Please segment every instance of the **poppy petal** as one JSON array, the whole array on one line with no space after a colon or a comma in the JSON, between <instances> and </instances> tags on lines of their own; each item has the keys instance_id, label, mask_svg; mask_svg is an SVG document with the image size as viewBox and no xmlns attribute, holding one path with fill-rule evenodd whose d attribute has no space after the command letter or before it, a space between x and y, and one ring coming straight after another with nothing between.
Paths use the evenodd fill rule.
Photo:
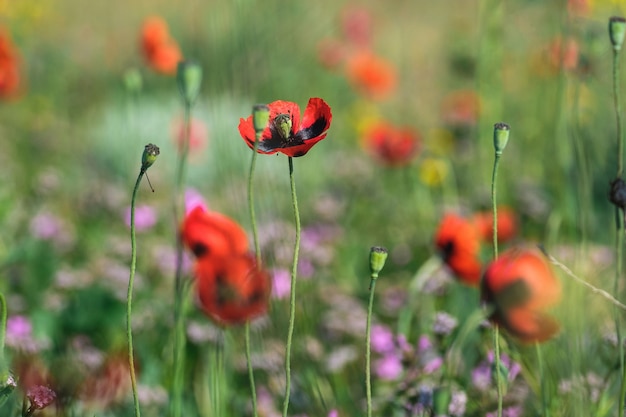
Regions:
<instances>
[{"instance_id":1,"label":"poppy petal","mask_svg":"<svg viewBox=\"0 0 626 417\"><path fill-rule=\"evenodd\" d=\"M305 142L320 136L329 128L332 118L331 110L327 103L322 98L311 98L309 101L305 110L302 122L302 128L296 131L296 136L300 139ZM316 139L316 142L324 138Z\"/></svg>"},{"instance_id":2,"label":"poppy petal","mask_svg":"<svg viewBox=\"0 0 626 417\"><path fill-rule=\"evenodd\" d=\"M200 205L189 212L185 218L182 225L181 230L183 242L194 254L197 258L210 257L222 257L234 254L242 254L248 252L248 239L244 230L233 220L219 213L206 211Z\"/></svg>"},{"instance_id":3,"label":"poppy petal","mask_svg":"<svg viewBox=\"0 0 626 417\"><path fill-rule=\"evenodd\" d=\"M506 329L520 340L525 343L543 342L549 339L559 331L560 327L557 321L546 314L536 311L521 308L509 311L506 316L504 321Z\"/></svg>"},{"instance_id":4,"label":"poppy petal","mask_svg":"<svg viewBox=\"0 0 626 417\"><path fill-rule=\"evenodd\" d=\"M257 268L254 258L248 254L219 258L206 258L198 261L195 272L197 283L198 296L202 309L208 316L219 324L223 325L243 323L251 319L263 314L267 311L270 289L270 281L268 273Z\"/></svg>"}]
</instances>

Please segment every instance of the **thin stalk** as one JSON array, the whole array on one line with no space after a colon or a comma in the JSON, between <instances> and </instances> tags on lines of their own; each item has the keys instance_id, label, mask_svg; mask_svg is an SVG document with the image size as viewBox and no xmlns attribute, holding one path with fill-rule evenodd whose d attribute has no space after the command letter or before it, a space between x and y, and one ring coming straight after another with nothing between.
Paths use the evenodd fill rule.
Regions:
<instances>
[{"instance_id":1,"label":"thin stalk","mask_svg":"<svg viewBox=\"0 0 626 417\"><path fill-rule=\"evenodd\" d=\"M370 283L370 292L367 317L366 332L366 385L367 407L367 417L372 417L372 400L371 377L371 319L373 307L374 294L376 282L376 279L372 277Z\"/></svg>"},{"instance_id":2,"label":"thin stalk","mask_svg":"<svg viewBox=\"0 0 626 417\"><path fill-rule=\"evenodd\" d=\"M4 353L6 332L7 318L7 306L6 299L3 293L0 291L0 301L1 305L0 316L0 370L4 370Z\"/></svg>"},{"instance_id":3,"label":"thin stalk","mask_svg":"<svg viewBox=\"0 0 626 417\"><path fill-rule=\"evenodd\" d=\"M135 417L140 417L140 411L135 370L134 359L132 331L131 319L133 287L136 267L136 240L135 217L135 208L137 192L142 178L146 171L142 166L133 190L131 202L130 227L131 239L131 260L130 273L127 296L127 309L126 324L128 347L128 356L129 366L133 396Z\"/></svg>"},{"instance_id":4,"label":"thin stalk","mask_svg":"<svg viewBox=\"0 0 626 417\"><path fill-rule=\"evenodd\" d=\"M550 417L548 406L547 391L547 386L544 382L544 374L543 359L540 345L537 341L535 344L538 361L540 379L541 383L541 397L543 414L541 415L544 417Z\"/></svg>"},{"instance_id":5,"label":"thin stalk","mask_svg":"<svg viewBox=\"0 0 626 417\"><path fill-rule=\"evenodd\" d=\"M191 117L191 103L185 100L184 111L184 132L183 141L181 145L175 179L175 193L174 214L176 237L175 294L174 312L175 318L174 347L174 376L172 388L172 396L171 415L174 417L181 417L182 412L183 373L185 344L183 297L184 293L182 279L183 247L182 237L178 230L182 217L181 213L184 211L184 199L183 184L185 176L187 159L189 148Z\"/></svg>"},{"instance_id":6,"label":"thin stalk","mask_svg":"<svg viewBox=\"0 0 626 417\"><path fill-rule=\"evenodd\" d=\"M494 345L495 365L496 370L497 406L497 417L502 417L503 398L500 351L499 336L499 326L494 323L493 341ZM493 168L491 189L492 201L493 223L492 227L493 243L493 259L498 260L497 222L497 197L496 193L497 187L497 176L500 157L501 155L496 151Z\"/></svg>"},{"instance_id":7,"label":"thin stalk","mask_svg":"<svg viewBox=\"0 0 626 417\"><path fill-rule=\"evenodd\" d=\"M295 320L296 284L298 261L301 232L301 228L299 212L298 208L296 190L292 157L288 157L292 201L295 221L295 229L296 235L294 247L293 261L291 275L290 306L290 311L286 349L285 360L286 383L285 388L285 396L283 406L283 417L287 417L289 404L291 384L291 355L292 343Z\"/></svg>"},{"instance_id":8,"label":"thin stalk","mask_svg":"<svg viewBox=\"0 0 626 417\"><path fill-rule=\"evenodd\" d=\"M248 202L255 252L257 269L261 267L262 259L259 240L254 203L254 199L253 178L256 164L258 144L263 131L256 133L250 167L248 182ZM258 412L254 372L252 365L251 356L250 327L250 323L248 320L245 325L245 347L248 375L252 398L253 416L257 417Z\"/></svg>"},{"instance_id":9,"label":"thin stalk","mask_svg":"<svg viewBox=\"0 0 626 417\"><path fill-rule=\"evenodd\" d=\"M613 56L613 89L614 105L616 114L617 138L617 169L616 178L622 178L623 172L623 139L621 113L621 107L619 95L619 50L614 49ZM623 212L621 212L619 207L615 205L616 238L615 242L616 262L616 267L614 287L614 294L615 298L619 299L619 282L621 278L623 266L624 224ZM614 308L614 317L618 347L618 351L620 362L620 373L621 377L620 388L620 401L619 403L620 415L624 415L624 406L626 402L626 367L624 361L624 345L622 339L620 316L618 310Z\"/></svg>"}]
</instances>

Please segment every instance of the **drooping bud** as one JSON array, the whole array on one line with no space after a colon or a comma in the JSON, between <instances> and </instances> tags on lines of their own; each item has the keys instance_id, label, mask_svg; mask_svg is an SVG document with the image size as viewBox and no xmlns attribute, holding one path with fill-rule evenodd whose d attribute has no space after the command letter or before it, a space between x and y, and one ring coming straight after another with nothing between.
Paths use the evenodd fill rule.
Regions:
<instances>
[{"instance_id":1,"label":"drooping bud","mask_svg":"<svg viewBox=\"0 0 626 417\"><path fill-rule=\"evenodd\" d=\"M494 125L494 132L493 139L496 156L500 156L508 143L510 127L508 124L500 122Z\"/></svg>"},{"instance_id":2,"label":"drooping bud","mask_svg":"<svg viewBox=\"0 0 626 417\"><path fill-rule=\"evenodd\" d=\"M253 123L256 134L260 134L265 129L267 125L269 120L270 112L269 106L265 104L257 104L253 106L252 116L253 114Z\"/></svg>"},{"instance_id":3,"label":"drooping bud","mask_svg":"<svg viewBox=\"0 0 626 417\"><path fill-rule=\"evenodd\" d=\"M160 153L159 147L153 144L147 144L144 149L142 156L142 171L146 171L149 167L153 165L157 158Z\"/></svg>"},{"instance_id":4,"label":"drooping bud","mask_svg":"<svg viewBox=\"0 0 626 417\"><path fill-rule=\"evenodd\" d=\"M189 105L193 104L199 94L202 78L202 69L199 64L191 61L182 61L178 63L177 72L177 81L180 93L187 104Z\"/></svg>"},{"instance_id":5,"label":"drooping bud","mask_svg":"<svg viewBox=\"0 0 626 417\"><path fill-rule=\"evenodd\" d=\"M289 139L291 135L292 124L292 120L289 114L279 114L274 118L273 123L276 130L280 136L284 139Z\"/></svg>"},{"instance_id":6,"label":"drooping bud","mask_svg":"<svg viewBox=\"0 0 626 417\"><path fill-rule=\"evenodd\" d=\"M383 268L385 264L388 254L388 252L386 248L378 246L373 246L370 251L370 270L372 279L377 279L380 272Z\"/></svg>"},{"instance_id":7,"label":"drooping bud","mask_svg":"<svg viewBox=\"0 0 626 417\"><path fill-rule=\"evenodd\" d=\"M626 184L623 179L619 178L615 178L610 184L609 198L610 202L622 210L626 209Z\"/></svg>"},{"instance_id":8,"label":"drooping bud","mask_svg":"<svg viewBox=\"0 0 626 417\"><path fill-rule=\"evenodd\" d=\"M623 43L626 32L626 19L623 17L614 16L609 19L609 27L608 25L610 39L612 46L615 51L619 51Z\"/></svg>"}]
</instances>

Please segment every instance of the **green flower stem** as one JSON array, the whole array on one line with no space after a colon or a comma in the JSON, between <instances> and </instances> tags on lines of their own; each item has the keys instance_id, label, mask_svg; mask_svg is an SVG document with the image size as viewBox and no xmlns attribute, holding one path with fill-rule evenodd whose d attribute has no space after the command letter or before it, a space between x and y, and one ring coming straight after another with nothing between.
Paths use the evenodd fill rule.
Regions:
<instances>
[{"instance_id":1,"label":"green flower stem","mask_svg":"<svg viewBox=\"0 0 626 417\"><path fill-rule=\"evenodd\" d=\"M492 200L493 222L492 228L493 240L493 257L496 261L498 257L497 224L497 176L499 163L501 154L496 152L493 166L491 190ZM493 340L494 346L496 377L497 399L497 417L502 417L503 399L503 394L501 368L500 348L499 339L499 326L494 324Z\"/></svg>"},{"instance_id":2,"label":"green flower stem","mask_svg":"<svg viewBox=\"0 0 626 417\"><path fill-rule=\"evenodd\" d=\"M131 320L133 288L136 266L136 240L135 217L135 208L137 192L142 178L146 171L142 166L133 190L131 204L130 224L131 242L131 262L127 298L127 314L126 319L127 329L128 355L131 383L133 393L135 417L140 417L140 412L134 361L132 330Z\"/></svg>"},{"instance_id":3,"label":"green flower stem","mask_svg":"<svg viewBox=\"0 0 626 417\"><path fill-rule=\"evenodd\" d=\"M285 396L283 406L283 417L287 417L289 404L291 385L291 354L293 333L294 329L295 317L296 289L296 284L298 261L301 232L301 228L299 212L298 208L293 166L293 158L288 156L290 182L295 224L296 237L294 247L293 262L291 274L290 305L290 311L288 331L285 359L285 369L286 375Z\"/></svg>"},{"instance_id":4,"label":"green flower stem","mask_svg":"<svg viewBox=\"0 0 626 417\"><path fill-rule=\"evenodd\" d=\"M0 291L0 304L1 302L0 311L0 379L0 383L6 383L8 376L7 367L5 361L5 355L4 357L6 331L7 319L7 306L6 299L3 293Z\"/></svg>"},{"instance_id":5,"label":"green flower stem","mask_svg":"<svg viewBox=\"0 0 626 417\"><path fill-rule=\"evenodd\" d=\"M256 164L258 143L263 132L257 132L256 134L251 161L248 182L248 200L255 252L257 268L261 268L262 259L256 221L256 217L254 204L253 183L253 178ZM258 413L256 391L254 375L251 358L250 323L248 320L245 325L245 346L248 375L252 398L253 416L257 417Z\"/></svg>"},{"instance_id":6,"label":"green flower stem","mask_svg":"<svg viewBox=\"0 0 626 417\"><path fill-rule=\"evenodd\" d=\"M371 319L373 307L374 293L375 291L376 279L372 277L370 283L370 292L366 328L366 386L367 408L367 417L372 417L372 400L371 377Z\"/></svg>"},{"instance_id":7,"label":"green flower stem","mask_svg":"<svg viewBox=\"0 0 626 417\"><path fill-rule=\"evenodd\" d=\"M183 249L182 237L179 232L179 228L184 210L184 199L183 184L185 176L187 158L189 149L191 118L191 104L185 100L184 111L184 133L183 142L180 150L175 180L175 196L174 213L176 237L175 293L174 312L175 320L174 343L174 357L172 393L171 415L174 417L181 417L182 412L183 376L185 353L184 310L184 295L182 277Z\"/></svg>"},{"instance_id":8,"label":"green flower stem","mask_svg":"<svg viewBox=\"0 0 626 417\"><path fill-rule=\"evenodd\" d=\"M548 406L547 384L544 383L544 372L542 352L540 345L537 341L535 344L538 361L540 379L541 383L541 397L543 414L541 415L544 417L550 417Z\"/></svg>"},{"instance_id":9,"label":"green flower stem","mask_svg":"<svg viewBox=\"0 0 626 417\"><path fill-rule=\"evenodd\" d=\"M623 175L623 137L621 115L621 108L619 92L619 50L613 49L613 91L614 105L616 114L617 140L617 169L616 178L621 178ZM615 242L616 262L616 268L613 295L619 300L619 282L621 278L623 266L624 224L623 213L620 212L620 207L615 207L616 238ZM614 308L614 317L619 355L621 380L620 385L619 415L624 415L624 406L626 402L626 367L624 361L624 348L622 339L621 324L620 316L617 308Z\"/></svg>"}]
</instances>

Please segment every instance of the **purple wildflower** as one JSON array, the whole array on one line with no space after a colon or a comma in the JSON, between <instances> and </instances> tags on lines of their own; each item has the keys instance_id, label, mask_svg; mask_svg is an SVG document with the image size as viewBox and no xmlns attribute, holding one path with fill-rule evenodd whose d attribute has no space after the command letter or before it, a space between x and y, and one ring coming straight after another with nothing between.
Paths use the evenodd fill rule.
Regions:
<instances>
[{"instance_id":1,"label":"purple wildflower","mask_svg":"<svg viewBox=\"0 0 626 417\"><path fill-rule=\"evenodd\" d=\"M276 268L271 272L272 280L272 297L276 299L283 299L287 297L290 293L291 287L291 278L290 273L287 269L281 268Z\"/></svg>"},{"instance_id":2,"label":"purple wildflower","mask_svg":"<svg viewBox=\"0 0 626 417\"><path fill-rule=\"evenodd\" d=\"M148 205L140 205L135 208L135 227L137 231L143 231L148 229L152 227L156 224L157 219L157 215L155 209ZM125 213L125 222L128 227L130 227L131 208L127 206Z\"/></svg>"},{"instance_id":3,"label":"purple wildflower","mask_svg":"<svg viewBox=\"0 0 626 417\"><path fill-rule=\"evenodd\" d=\"M374 352L382 354L391 352L395 348L393 332L386 326L382 325L373 325L371 330L371 347Z\"/></svg>"},{"instance_id":4,"label":"purple wildflower","mask_svg":"<svg viewBox=\"0 0 626 417\"><path fill-rule=\"evenodd\" d=\"M384 380L395 380L402 374L403 368L401 359L398 355L392 354L387 354L381 358L376 361L374 366L377 377Z\"/></svg>"}]
</instances>

